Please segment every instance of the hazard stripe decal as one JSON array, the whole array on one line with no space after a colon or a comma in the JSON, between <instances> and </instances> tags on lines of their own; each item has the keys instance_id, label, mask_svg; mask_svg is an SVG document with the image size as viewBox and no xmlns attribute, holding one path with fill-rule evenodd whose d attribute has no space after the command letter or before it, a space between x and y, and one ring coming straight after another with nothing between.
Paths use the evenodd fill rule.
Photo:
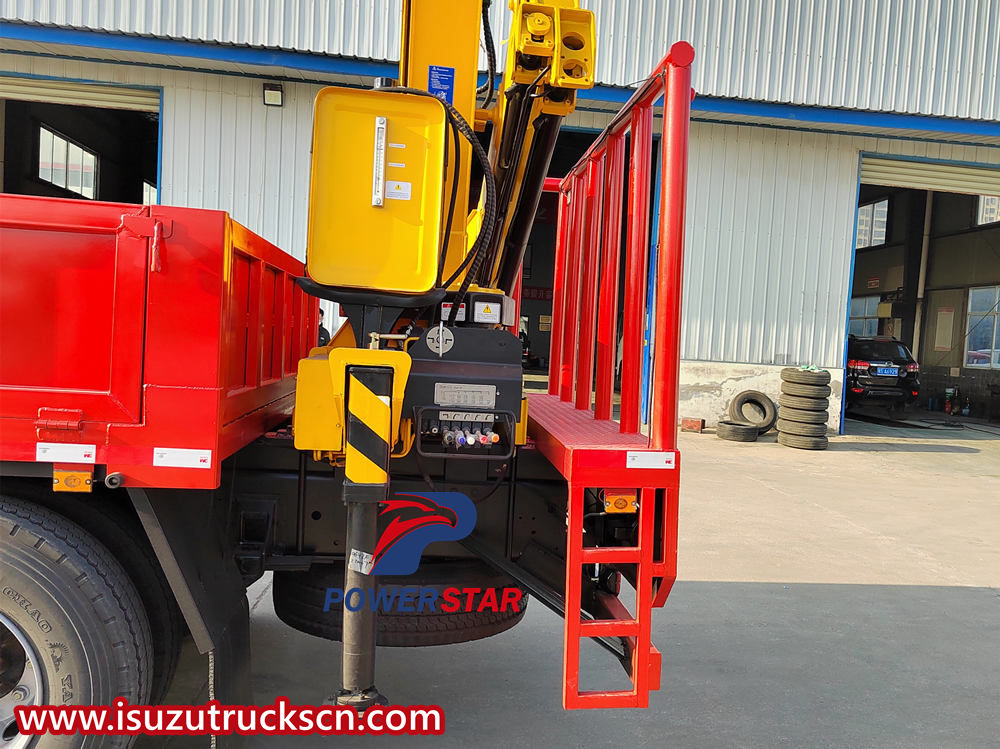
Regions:
<instances>
[{"instance_id":1,"label":"hazard stripe decal","mask_svg":"<svg viewBox=\"0 0 1000 749\"><path fill-rule=\"evenodd\" d=\"M359 484L386 484L388 480L387 469L390 449L389 434L391 423L390 397L392 380L391 370L373 368L351 367L349 371L347 409L347 421L345 463L345 477L348 482Z\"/></svg>"}]
</instances>

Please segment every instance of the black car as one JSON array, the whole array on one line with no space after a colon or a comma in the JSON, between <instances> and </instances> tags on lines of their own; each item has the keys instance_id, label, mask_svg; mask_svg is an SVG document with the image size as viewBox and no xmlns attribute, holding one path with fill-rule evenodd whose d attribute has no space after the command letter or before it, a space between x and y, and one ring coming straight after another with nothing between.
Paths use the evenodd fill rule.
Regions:
<instances>
[{"instance_id":1,"label":"black car","mask_svg":"<svg viewBox=\"0 0 1000 749\"><path fill-rule=\"evenodd\" d=\"M887 337L859 337L851 335L848 342L847 365L845 373L847 406L869 404L888 406L893 415L901 415L906 405L918 400L920 387L919 378L919 367L906 346L898 340Z\"/></svg>"}]
</instances>

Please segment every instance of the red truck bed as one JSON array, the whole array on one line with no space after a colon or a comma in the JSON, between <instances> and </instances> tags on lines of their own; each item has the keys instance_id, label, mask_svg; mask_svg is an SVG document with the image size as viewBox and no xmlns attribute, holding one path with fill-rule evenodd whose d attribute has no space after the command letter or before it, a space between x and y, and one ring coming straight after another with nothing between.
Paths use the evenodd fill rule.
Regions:
<instances>
[{"instance_id":1,"label":"red truck bed","mask_svg":"<svg viewBox=\"0 0 1000 749\"><path fill-rule=\"evenodd\" d=\"M293 278L304 274L303 264L218 211L0 195L0 460L106 467L107 473L120 473L126 487L216 488L222 460L291 414L297 363L316 342L318 304L297 287Z\"/></svg>"}]
</instances>

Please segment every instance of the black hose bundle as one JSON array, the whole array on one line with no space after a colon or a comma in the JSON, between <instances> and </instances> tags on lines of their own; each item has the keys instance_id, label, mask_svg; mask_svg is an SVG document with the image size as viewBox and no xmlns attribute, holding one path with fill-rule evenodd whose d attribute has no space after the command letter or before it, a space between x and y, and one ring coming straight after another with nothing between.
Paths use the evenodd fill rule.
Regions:
<instances>
[{"instance_id":1,"label":"black hose bundle","mask_svg":"<svg viewBox=\"0 0 1000 749\"><path fill-rule=\"evenodd\" d=\"M486 50L488 78L484 84L477 89L477 94L486 93L486 99L481 107L485 109L489 107L493 100L495 88L496 64L495 47L489 19L489 10L492 0L484 0L482 7L482 18L484 41Z\"/></svg>"}]
</instances>

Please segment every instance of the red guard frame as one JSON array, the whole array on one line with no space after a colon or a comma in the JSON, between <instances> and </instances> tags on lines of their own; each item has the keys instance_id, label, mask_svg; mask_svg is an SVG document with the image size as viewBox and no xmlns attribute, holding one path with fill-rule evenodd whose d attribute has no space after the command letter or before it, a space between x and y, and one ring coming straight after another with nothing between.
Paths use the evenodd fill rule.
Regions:
<instances>
[{"instance_id":1,"label":"red guard frame","mask_svg":"<svg viewBox=\"0 0 1000 749\"><path fill-rule=\"evenodd\" d=\"M676 577L679 458L676 447L685 202L693 49L687 42L678 42L558 186L560 207L554 268L553 310L548 393L529 395L529 435L568 482L563 705L567 708L648 706L650 690L659 689L661 657L650 639L652 608L663 606ZM640 425L642 344L645 326L654 107L663 96L659 220L652 230L659 247L656 283L653 380L648 437ZM586 489L634 490L639 500L637 547L584 547L583 518ZM580 640L590 637L621 637L626 644L631 690L580 691ZM632 614L614 594L600 594L592 607L601 611L601 618L581 617L583 566L592 564L635 565L636 609ZM623 356L619 421L613 421L618 324L618 295L623 219L625 223L625 292L621 326ZM630 163L625 174L626 146Z\"/></svg>"}]
</instances>

